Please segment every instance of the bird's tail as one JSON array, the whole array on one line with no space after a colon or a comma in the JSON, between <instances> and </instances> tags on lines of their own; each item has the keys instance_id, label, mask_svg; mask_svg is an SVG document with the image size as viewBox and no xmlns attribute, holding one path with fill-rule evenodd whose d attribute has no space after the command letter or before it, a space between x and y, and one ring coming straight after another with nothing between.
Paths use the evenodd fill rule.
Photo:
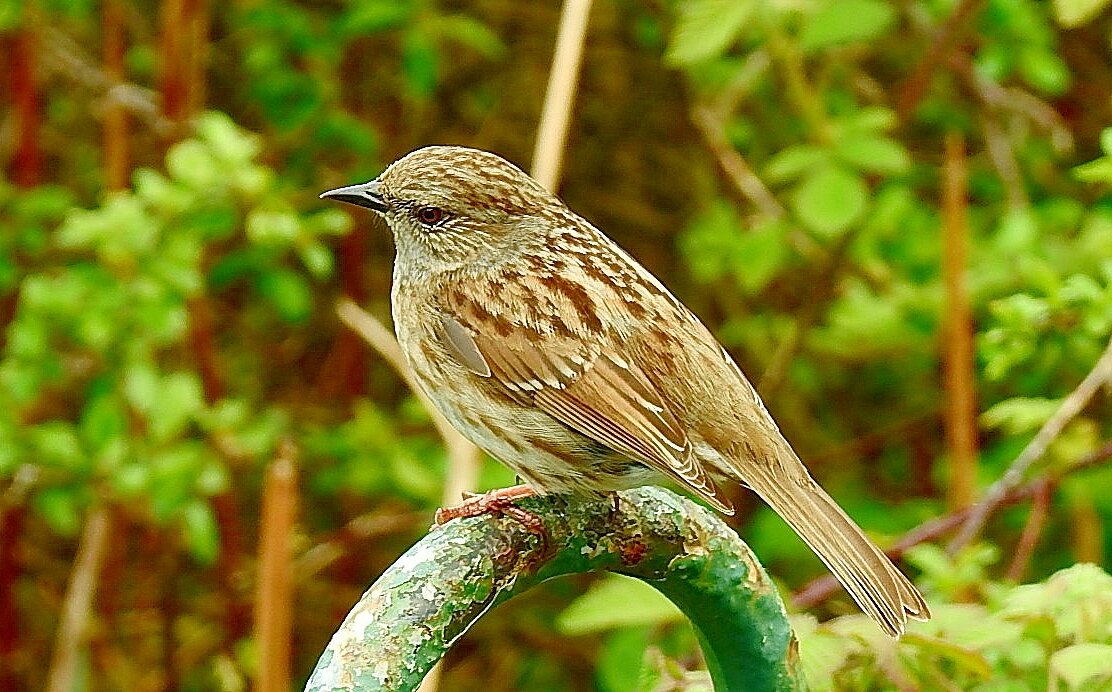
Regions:
<instances>
[{"instance_id":1,"label":"bird's tail","mask_svg":"<svg viewBox=\"0 0 1112 692\"><path fill-rule=\"evenodd\" d=\"M926 621L931 617L928 606L916 588L866 536L853 520L818 486L791 451L791 459L786 465L772 461L768 464L752 463L745 465L743 476L746 483L783 518L820 558L866 614L870 616L889 635L899 637L903 632L908 618Z\"/></svg>"}]
</instances>

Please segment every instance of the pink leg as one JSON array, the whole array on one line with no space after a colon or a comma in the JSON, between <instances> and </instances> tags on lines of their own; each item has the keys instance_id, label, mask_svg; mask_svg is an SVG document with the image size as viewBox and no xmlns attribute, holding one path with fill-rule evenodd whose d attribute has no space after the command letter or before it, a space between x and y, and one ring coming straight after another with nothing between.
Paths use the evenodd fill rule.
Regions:
<instances>
[{"instance_id":1,"label":"pink leg","mask_svg":"<svg viewBox=\"0 0 1112 692\"><path fill-rule=\"evenodd\" d=\"M485 514L495 514L507 516L515 520L531 533L543 537L546 533L542 521L537 515L513 505L515 501L538 494L528 485L517 485L511 487L493 490L483 494L469 495L462 504L452 507L438 509L435 514L435 521L438 526L454 519L478 516Z\"/></svg>"}]
</instances>

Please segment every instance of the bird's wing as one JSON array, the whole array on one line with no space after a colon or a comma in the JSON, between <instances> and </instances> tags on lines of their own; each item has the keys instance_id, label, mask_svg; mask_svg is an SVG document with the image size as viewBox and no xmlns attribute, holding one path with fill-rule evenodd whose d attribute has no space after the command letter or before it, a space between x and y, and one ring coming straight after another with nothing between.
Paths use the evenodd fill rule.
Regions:
<instances>
[{"instance_id":1,"label":"bird's wing","mask_svg":"<svg viewBox=\"0 0 1112 692\"><path fill-rule=\"evenodd\" d=\"M661 472L687 487L723 513L734 512L728 500L723 497L692 451L691 443L683 428L641 369L618 355L578 338L563 338L526 326L498 320L497 329L465 316L470 311L462 311L457 315L442 315L441 340L458 362L477 375L494 379L523 405L532 405L576 431Z\"/></svg>"}]
</instances>

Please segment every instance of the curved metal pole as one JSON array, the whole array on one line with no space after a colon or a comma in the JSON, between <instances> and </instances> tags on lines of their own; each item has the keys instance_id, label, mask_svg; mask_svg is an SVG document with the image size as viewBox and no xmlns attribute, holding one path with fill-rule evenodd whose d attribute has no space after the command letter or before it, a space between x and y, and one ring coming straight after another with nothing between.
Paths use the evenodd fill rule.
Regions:
<instances>
[{"instance_id":1,"label":"curved metal pole","mask_svg":"<svg viewBox=\"0 0 1112 692\"><path fill-rule=\"evenodd\" d=\"M306 685L307 692L342 690L415 691L426 673L457 639L489 609L546 579L565 574L605 569L643 579L674 601L694 623L717 691L804 689L796 643L776 589L746 545L713 513L670 491L652 486L621 492L618 512L609 499L587 500L553 496L527 499L518 504L541 517L551 538L548 554L544 556L536 538L512 520L487 516L455 521L429 533L393 564L361 598L331 640Z\"/></svg>"}]
</instances>

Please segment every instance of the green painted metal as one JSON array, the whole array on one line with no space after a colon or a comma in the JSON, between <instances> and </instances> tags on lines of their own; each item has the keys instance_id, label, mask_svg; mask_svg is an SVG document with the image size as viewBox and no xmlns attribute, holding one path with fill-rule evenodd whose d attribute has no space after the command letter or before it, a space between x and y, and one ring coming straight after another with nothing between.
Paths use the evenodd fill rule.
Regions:
<instances>
[{"instance_id":1,"label":"green painted metal","mask_svg":"<svg viewBox=\"0 0 1112 692\"><path fill-rule=\"evenodd\" d=\"M618 512L609 499L587 500L553 496L529 499L518 504L542 517L551 539L548 549L511 519L487 516L455 521L432 531L395 562L355 605L323 653L304 690L311 692L341 690L406 692L417 689L425 674L459 637L489 609L546 579L570 573L609 570L645 580L674 601L697 629L716 689L724 692L804 690L796 642L777 591L747 546L715 514L670 491L652 486L621 492Z\"/></svg>"}]
</instances>

